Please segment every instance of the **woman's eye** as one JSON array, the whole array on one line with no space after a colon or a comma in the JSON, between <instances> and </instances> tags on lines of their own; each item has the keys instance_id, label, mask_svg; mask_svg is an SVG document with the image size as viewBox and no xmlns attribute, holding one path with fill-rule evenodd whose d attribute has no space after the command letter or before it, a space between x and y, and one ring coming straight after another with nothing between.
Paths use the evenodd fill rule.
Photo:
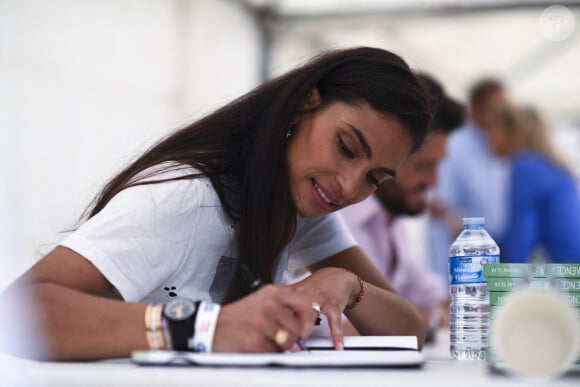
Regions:
<instances>
[{"instance_id":1,"label":"woman's eye","mask_svg":"<svg viewBox=\"0 0 580 387\"><path fill-rule=\"evenodd\" d=\"M355 157L354 156L354 154L348 147L339 135L338 138L338 145L340 153L346 157L351 158Z\"/></svg>"},{"instance_id":2,"label":"woman's eye","mask_svg":"<svg viewBox=\"0 0 580 387\"><path fill-rule=\"evenodd\" d=\"M371 184L372 184L377 188L379 188L380 183L378 179L370 172L367 173L367 178Z\"/></svg>"}]
</instances>

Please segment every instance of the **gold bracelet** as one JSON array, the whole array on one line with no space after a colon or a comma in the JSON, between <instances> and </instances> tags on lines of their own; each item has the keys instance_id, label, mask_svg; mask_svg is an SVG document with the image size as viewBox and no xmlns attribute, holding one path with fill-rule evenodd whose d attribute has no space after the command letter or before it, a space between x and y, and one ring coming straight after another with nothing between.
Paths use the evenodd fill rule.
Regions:
<instances>
[{"instance_id":1,"label":"gold bracelet","mask_svg":"<svg viewBox=\"0 0 580 387\"><path fill-rule=\"evenodd\" d=\"M149 348L153 350L163 350L169 348L167 341L165 338L162 322L162 314L164 306L163 304L148 304L145 309L144 324L145 324L146 336Z\"/></svg>"},{"instance_id":2,"label":"gold bracelet","mask_svg":"<svg viewBox=\"0 0 580 387\"><path fill-rule=\"evenodd\" d=\"M359 293L356 298L355 301L350 304L347 305L344 309L345 312L351 310L357 306L360 302L361 301L363 296L364 296L365 290L364 284L361 278L353 272L349 270L345 269L342 269L350 273L356 277L360 285L360 289Z\"/></svg>"},{"instance_id":3,"label":"gold bracelet","mask_svg":"<svg viewBox=\"0 0 580 387\"><path fill-rule=\"evenodd\" d=\"M149 347L152 350L163 350L167 349L166 343L164 337L163 332L159 330L151 331L147 330L149 331L146 331L146 336Z\"/></svg>"},{"instance_id":4,"label":"gold bracelet","mask_svg":"<svg viewBox=\"0 0 580 387\"><path fill-rule=\"evenodd\" d=\"M144 317L144 323L146 331L151 329L151 310L153 306L153 304L148 304L146 307Z\"/></svg>"},{"instance_id":5,"label":"gold bracelet","mask_svg":"<svg viewBox=\"0 0 580 387\"><path fill-rule=\"evenodd\" d=\"M151 324L150 329L154 331L160 329L161 329L161 323L164 304L158 304L154 305L151 309Z\"/></svg>"},{"instance_id":6,"label":"gold bracelet","mask_svg":"<svg viewBox=\"0 0 580 387\"><path fill-rule=\"evenodd\" d=\"M161 322L163 309L164 305L160 304L155 305L153 304L148 304L145 311L145 318L144 316L146 330L154 331L161 328Z\"/></svg>"}]
</instances>

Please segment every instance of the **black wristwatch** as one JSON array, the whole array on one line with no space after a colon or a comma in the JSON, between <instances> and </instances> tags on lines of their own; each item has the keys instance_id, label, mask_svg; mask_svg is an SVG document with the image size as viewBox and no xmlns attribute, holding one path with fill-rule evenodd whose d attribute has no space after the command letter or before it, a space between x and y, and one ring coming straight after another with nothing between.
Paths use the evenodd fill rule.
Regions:
<instances>
[{"instance_id":1,"label":"black wristwatch","mask_svg":"<svg viewBox=\"0 0 580 387\"><path fill-rule=\"evenodd\" d=\"M200 301L195 302L185 298L176 298L164 305L163 316L166 319L171 336L172 348L177 351L185 351L189 350L189 340L193 337L194 333L195 320L200 303Z\"/></svg>"}]
</instances>

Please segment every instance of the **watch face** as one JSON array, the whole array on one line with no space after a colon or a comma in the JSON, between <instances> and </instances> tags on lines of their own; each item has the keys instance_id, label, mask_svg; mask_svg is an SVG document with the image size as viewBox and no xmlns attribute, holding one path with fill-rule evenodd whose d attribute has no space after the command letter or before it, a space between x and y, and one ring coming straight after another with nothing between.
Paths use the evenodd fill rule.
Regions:
<instances>
[{"instance_id":1,"label":"watch face","mask_svg":"<svg viewBox=\"0 0 580 387\"><path fill-rule=\"evenodd\" d=\"M175 320L184 320L192 316L196 308L195 303L189 300L185 299L174 299L165 305L164 312L165 316L170 319Z\"/></svg>"}]
</instances>

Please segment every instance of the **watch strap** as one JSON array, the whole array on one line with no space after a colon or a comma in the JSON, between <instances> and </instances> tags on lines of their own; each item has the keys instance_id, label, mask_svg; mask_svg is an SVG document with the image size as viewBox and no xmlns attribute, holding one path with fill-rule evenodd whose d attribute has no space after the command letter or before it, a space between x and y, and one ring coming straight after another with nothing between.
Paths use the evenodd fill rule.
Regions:
<instances>
[{"instance_id":1,"label":"watch strap","mask_svg":"<svg viewBox=\"0 0 580 387\"><path fill-rule=\"evenodd\" d=\"M165 316L164 317L168 325L171 337L171 346L174 351L189 351L189 340L193 337L195 330L195 322L201 301L194 302L195 309L191 316L184 320L179 321L175 321Z\"/></svg>"}]
</instances>

